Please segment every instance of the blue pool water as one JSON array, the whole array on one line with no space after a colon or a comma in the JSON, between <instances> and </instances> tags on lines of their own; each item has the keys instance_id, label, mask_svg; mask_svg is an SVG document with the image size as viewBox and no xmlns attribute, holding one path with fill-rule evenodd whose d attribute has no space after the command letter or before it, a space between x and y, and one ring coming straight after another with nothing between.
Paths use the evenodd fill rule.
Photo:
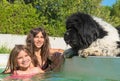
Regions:
<instances>
[{"instance_id":1,"label":"blue pool water","mask_svg":"<svg viewBox=\"0 0 120 81\"><path fill-rule=\"evenodd\" d=\"M59 72L59 73L46 73L46 74L39 74L34 76L35 76L29 79L29 80L27 80L27 81L82 81L80 79L77 79L77 78L70 78L70 77L66 77L64 75L62 75L62 73ZM10 77L9 79L6 80L5 78L7 77L10 76L9 74L0 74L0 81L23 81L24 79L11 79ZM3 69L0 69L1 72ZM25 80L26 81L26 80Z\"/></svg>"},{"instance_id":2,"label":"blue pool water","mask_svg":"<svg viewBox=\"0 0 120 81\"><path fill-rule=\"evenodd\" d=\"M83 58L79 57L75 57L71 59L66 59L63 67L61 71L62 72L55 72L43 74L39 74L31 78L29 81L120 81L120 58L114 57L93 57ZM0 80L1 80L7 76L9 75L6 75L0 74ZM0 68L0 73L3 69L4 68ZM11 80L14 81L22 81L20 80ZM9 81L11 81L10 79Z\"/></svg>"},{"instance_id":3,"label":"blue pool water","mask_svg":"<svg viewBox=\"0 0 120 81\"><path fill-rule=\"evenodd\" d=\"M87 76L79 76L79 77L74 77L74 76L66 76L63 74L62 73L48 73L43 75L43 74L39 74L30 79L29 81L120 81L120 80L114 80L114 79L106 79L106 78L102 78L102 77L87 77ZM7 77L7 76L10 76L6 74L3 75L3 74L0 74L0 81L4 81L3 78ZM22 81L21 79L9 79L7 81ZM74 75L76 75L75 73ZM5 81L6 81L6 80Z\"/></svg>"}]
</instances>

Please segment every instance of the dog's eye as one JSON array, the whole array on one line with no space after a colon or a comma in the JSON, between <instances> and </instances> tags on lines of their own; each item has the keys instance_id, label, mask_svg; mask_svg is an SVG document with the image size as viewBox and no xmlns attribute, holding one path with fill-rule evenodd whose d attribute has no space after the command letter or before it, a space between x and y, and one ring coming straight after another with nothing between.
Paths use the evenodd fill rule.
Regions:
<instances>
[{"instance_id":1,"label":"dog's eye","mask_svg":"<svg viewBox=\"0 0 120 81\"><path fill-rule=\"evenodd\" d=\"M67 33L66 31L65 35L69 35L68 31Z\"/></svg>"}]
</instances>

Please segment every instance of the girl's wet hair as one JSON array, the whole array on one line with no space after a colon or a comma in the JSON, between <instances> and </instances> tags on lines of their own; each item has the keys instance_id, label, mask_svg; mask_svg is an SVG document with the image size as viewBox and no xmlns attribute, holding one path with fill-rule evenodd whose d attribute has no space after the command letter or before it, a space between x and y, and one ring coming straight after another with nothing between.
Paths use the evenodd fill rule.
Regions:
<instances>
[{"instance_id":1,"label":"girl's wet hair","mask_svg":"<svg viewBox=\"0 0 120 81\"><path fill-rule=\"evenodd\" d=\"M25 45L15 45L15 47L11 50L7 65L4 71L2 72L5 73L7 70L10 70L10 73L13 73L14 71L19 69L18 64L17 64L17 57L18 55L22 50L25 51L31 57L32 57L32 55L31 53ZM31 59L32 59L32 58ZM34 61L33 62L34 62Z\"/></svg>"},{"instance_id":2,"label":"girl's wet hair","mask_svg":"<svg viewBox=\"0 0 120 81\"><path fill-rule=\"evenodd\" d=\"M32 28L34 29L30 30L29 34L27 35L26 44L29 49L34 56L35 57L33 58L37 58L34 52L35 51L34 38L39 32L41 32L44 38L44 41L45 39L43 46L39 49L41 49L41 53L42 61L47 61L47 60L49 56L49 46L50 48L49 38L46 32L43 28L44 27L39 27L35 28ZM39 65L38 64L37 60L35 59L35 66Z\"/></svg>"}]
</instances>

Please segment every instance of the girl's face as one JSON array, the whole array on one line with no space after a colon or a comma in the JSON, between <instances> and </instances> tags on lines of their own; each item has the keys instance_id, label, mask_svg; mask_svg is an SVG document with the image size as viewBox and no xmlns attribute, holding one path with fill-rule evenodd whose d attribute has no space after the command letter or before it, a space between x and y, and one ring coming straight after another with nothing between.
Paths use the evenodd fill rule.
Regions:
<instances>
[{"instance_id":1,"label":"girl's face","mask_svg":"<svg viewBox=\"0 0 120 81\"><path fill-rule=\"evenodd\" d=\"M31 58L23 49L22 51L20 51L17 57L17 63L19 68L20 66L20 69L25 69L29 67L31 63L32 63Z\"/></svg>"},{"instance_id":2,"label":"girl's face","mask_svg":"<svg viewBox=\"0 0 120 81\"><path fill-rule=\"evenodd\" d=\"M44 37L40 31L34 38L34 44L36 47L37 48L41 48L44 43Z\"/></svg>"}]
</instances>

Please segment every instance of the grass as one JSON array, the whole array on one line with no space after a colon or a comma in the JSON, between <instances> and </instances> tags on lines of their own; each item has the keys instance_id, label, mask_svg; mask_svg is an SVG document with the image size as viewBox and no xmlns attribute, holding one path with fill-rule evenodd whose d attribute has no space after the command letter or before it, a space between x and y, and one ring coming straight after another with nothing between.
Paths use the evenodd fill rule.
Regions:
<instances>
[{"instance_id":1,"label":"grass","mask_svg":"<svg viewBox=\"0 0 120 81\"><path fill-rule=\"evenodd\" d=\"M8 53L9 54L11 50L8 48L4 46L1 46L0 49L0 54L4 54Z\"/></svg>"}]
</instances>

